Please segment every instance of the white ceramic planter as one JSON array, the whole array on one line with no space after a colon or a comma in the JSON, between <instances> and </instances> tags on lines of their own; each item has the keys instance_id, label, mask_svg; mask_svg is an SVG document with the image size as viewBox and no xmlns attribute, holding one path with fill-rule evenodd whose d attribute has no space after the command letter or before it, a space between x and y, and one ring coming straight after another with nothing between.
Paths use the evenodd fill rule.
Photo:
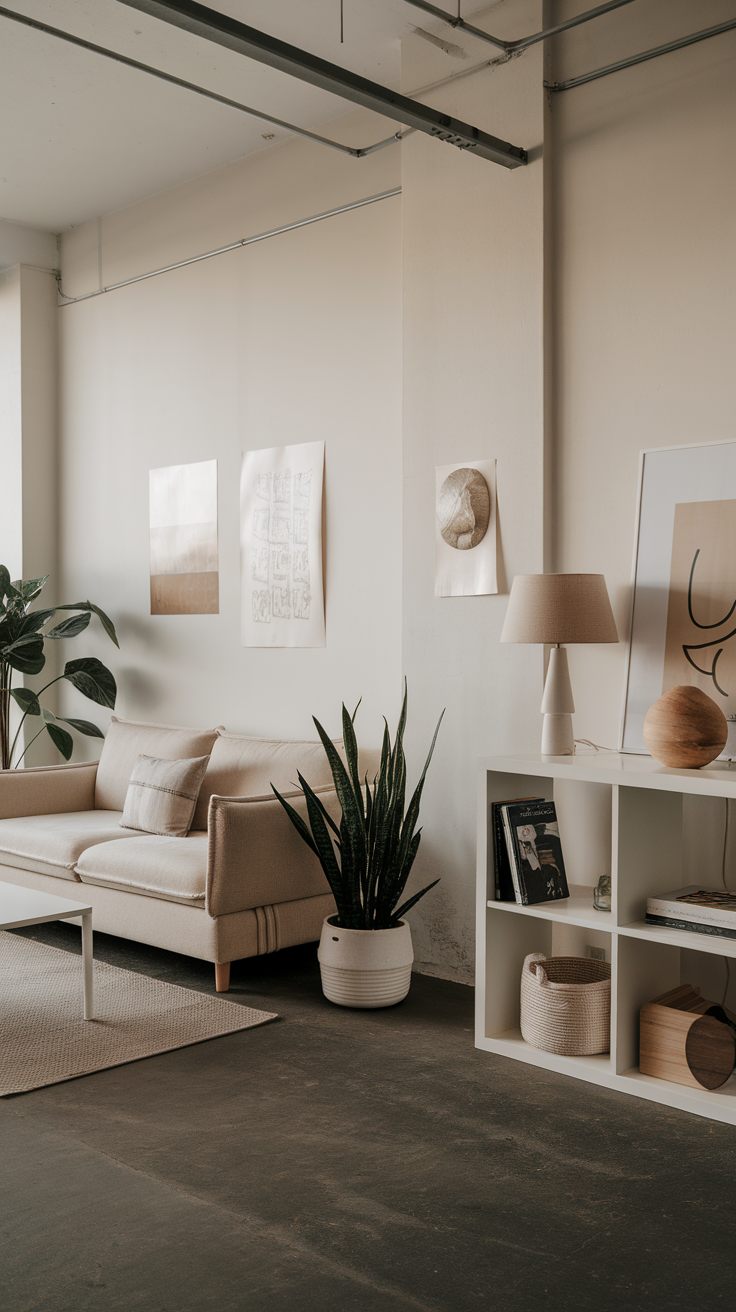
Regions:
<instances>
[{"instance_id":1,"label":"white ceramic planter","mask_svg":"<svg viewBox=\"0 0 736 1312\"><path fill-rule=\"evenodd\" d=\"M355 930L336 927L336 916L324 920L318 954L324 995L335 1004L353 1008L379 1008L395 1005L406 997L410 987L413 950L409 924L403 920L397 928L381 930Z\"/></svg>"}]
</instances>

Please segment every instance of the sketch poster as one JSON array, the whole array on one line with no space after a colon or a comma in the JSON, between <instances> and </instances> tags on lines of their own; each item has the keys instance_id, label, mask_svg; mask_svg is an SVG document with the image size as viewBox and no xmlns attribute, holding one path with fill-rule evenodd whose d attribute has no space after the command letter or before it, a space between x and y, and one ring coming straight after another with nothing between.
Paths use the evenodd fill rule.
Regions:
<instances>
[{"instance_id":1,"label":"sketch poster","mask_svg":"<svg viewBox=\"0 0 736 1312\"><path fill-rule=\"evenodd\" d=\"M322 559L322 497L324 458L324 442L311 443L247 452L243 457L241 473L241 625L242 645L252 647L325 647L325 628Z\"/></svg>"},{"instance_id":2,"label":"sketch poster","mask_svg":"<svg viewBox=\"0 0 736 1312\"><path fill-rule=\"evenodd\" d=\"M466 596L496 594L498 590L496 560L496 460L482 460L436 467L435 596Z\"/></svg>"}]
</instances>

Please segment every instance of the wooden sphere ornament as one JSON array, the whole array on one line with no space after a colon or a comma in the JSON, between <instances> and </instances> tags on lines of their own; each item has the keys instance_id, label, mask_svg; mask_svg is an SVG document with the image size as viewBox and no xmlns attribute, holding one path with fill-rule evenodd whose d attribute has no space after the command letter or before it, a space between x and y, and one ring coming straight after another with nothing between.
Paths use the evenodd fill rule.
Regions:
<instances>
[{"instance_id":1,"label":"wooden sphere ornament","mask_svg":"<svg viewBox=\"0 0 736 1312\"><path fill-rule=\"evenodd\" d=\"M676 686L665 693L650 707L644 720L643 735L647 748L652 756L666 766L678 768L701 768L719 756L726 744L728 733L727 720L718 705L696 686Z\"/></svg>"}]
</instances>

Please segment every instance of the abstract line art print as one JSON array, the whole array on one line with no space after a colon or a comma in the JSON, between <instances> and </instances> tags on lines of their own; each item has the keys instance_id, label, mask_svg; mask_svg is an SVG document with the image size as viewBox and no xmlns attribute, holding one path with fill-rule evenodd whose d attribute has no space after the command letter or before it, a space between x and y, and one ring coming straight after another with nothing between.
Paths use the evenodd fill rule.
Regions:
<instances>
[{"instance_id":1,"label":"abstract line art print","mask_svg":"<svg viewBox=\"0 0 736 1312\"><path fill-rule=\"evenodd\" d=\"M241 633L243 646L274 647L324 647L325 631L322 562L322 495L324 460L324 442L317 442L248 452L243 457L241 475Z\"/></svg>"},{"instance_id":2,"label":"abstract line art print","mask_svg":"<svg viewBox=\"0 0 736 1312\"><path fill-rule=\"evenodd\" d=\"M736 719L736 442L720 442L687 447L667 448L642 453L639 521L634 575L631 636L621 742L624 750L645 752L641 723L650 705L673 686L686 685L698 687L716 702L728 719ZM733 753L732 735L724 754Z\"/></svg>"}]
</instances>

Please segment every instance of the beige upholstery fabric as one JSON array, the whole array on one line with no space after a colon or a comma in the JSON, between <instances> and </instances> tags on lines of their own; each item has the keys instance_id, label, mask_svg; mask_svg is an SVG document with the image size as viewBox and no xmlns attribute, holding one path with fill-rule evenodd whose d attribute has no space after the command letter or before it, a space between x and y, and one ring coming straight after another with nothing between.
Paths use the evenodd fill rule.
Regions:
<instances>
[{"instance_id":1,"label":"beige upholstery fabric","mask_svg":"<svg viewBox=\"0 0 736 1312\"><path fill-rule=\"evenodd\" d=\"M114 839L127 840L128 835L119 828L120 812L90 810L63 814L39 815L22 818L0 820L0 859L12 862L15 857L21 858L31 869L50 870L65 879L75 879L74 867L84 850Z\"/></svg>"},{"instance_id":2,"label":"beige upholstery fabric","mask_svg":"<svg viewBox=\"0 0 736 1312\"><path fill-rule=\"evenodd\" d=\"M206 908L211 916L219 916L251 908L329 893L329 887L318 860L297 833L277 798L212 798L209 821L209 853ZM336 820L339 816L340 808L334 788L316 789L328 811ZM306 817L306 805L303 793L292 791L287 797L300 815Z\"/></svg>"},{"instance_id":3,"label":"beige upholstery fabric","mask_svg":"<svg viewBox=\"0 0 736 1312\"><path fill-rule=\"evenodd\" d=\"M206 828L209 799L213 795L243 798L273 796L271 789L272 784L281 792L299 787L297 772L301 772L313 788L332 784L332 776L322 742L269 740L221 733L214 744L200 793L193 823L194 828ZM336 740L335 744L344 761L344 748L341 740Z\"/></svg>"},{"instance_id":4,"label":"beige upholstery fabric","mask_svg":"<svg viewBox=\"0 0 736 1312\"><path fill-rule=\"evenodd\" d=\"M45 815L64 812L93 810L95 805L94 796L95 780L98 766L97 762L86 762L59 766L0 771L0 819L22 816Z\"/></svg>"},{"instance_id":5,"label":"beige upholstery fabric","mask_svg":"<svg viewBox=\"0 0 736 1312\"><path fill-rule=\"evenodd\" d=\"M217 730L202 730L133 722L112 717L102 750L97 775L94 806L99 809L123 810L132 770L138 756L144 754L168 760L201 757L210 753L217 734Z\"/></svg>"},{"instance_id":6,"label":"beige upholstery fabric","mask_svg":"<svg viewBox=\"0 0 736 1312\"><path fill-rule=\"evenodd\" d=\"M141 755L135 762L127 792L120 826L152 834L184 837L190 828L199 791L209 756L172 761Z\"/></svg>"},{"instance_id":7,"label":"beige upholstery fabric","mask_svg":"<svg viewBox=\"0 0 736 1312\"><path fill-rule=\"evenodd\" d=\"M76 872L83 883L115 888L148 897L204 907L207 864L207 833L193 833L186 837L170 837L157 835L131 836L128 841L109 841L91 848L82 854L76 866Z\"/></svg>"},{"instance_id":8,"label":"beige upholstery fabric","mask_svg":"<svg viewBox=\"0 0 736 1312\"><path fill-rule=\"evenodd\" d=\"M266 922L266 908L245 911L212 919L200 906L185 905L155 898L135 896L117 889L86 884L84 900L93 907L94 929L212 962L224 962L257 955L269 949L265 933L259 934L259 921ZM297 900L272 908L278 921L277 941L280 948L318 940L324 918L334 913L335 905L330 894ZM69 896L69 887L61 880L42 874L0 865L0 879L61 896Z\"/></svg>"}]
</instances>

